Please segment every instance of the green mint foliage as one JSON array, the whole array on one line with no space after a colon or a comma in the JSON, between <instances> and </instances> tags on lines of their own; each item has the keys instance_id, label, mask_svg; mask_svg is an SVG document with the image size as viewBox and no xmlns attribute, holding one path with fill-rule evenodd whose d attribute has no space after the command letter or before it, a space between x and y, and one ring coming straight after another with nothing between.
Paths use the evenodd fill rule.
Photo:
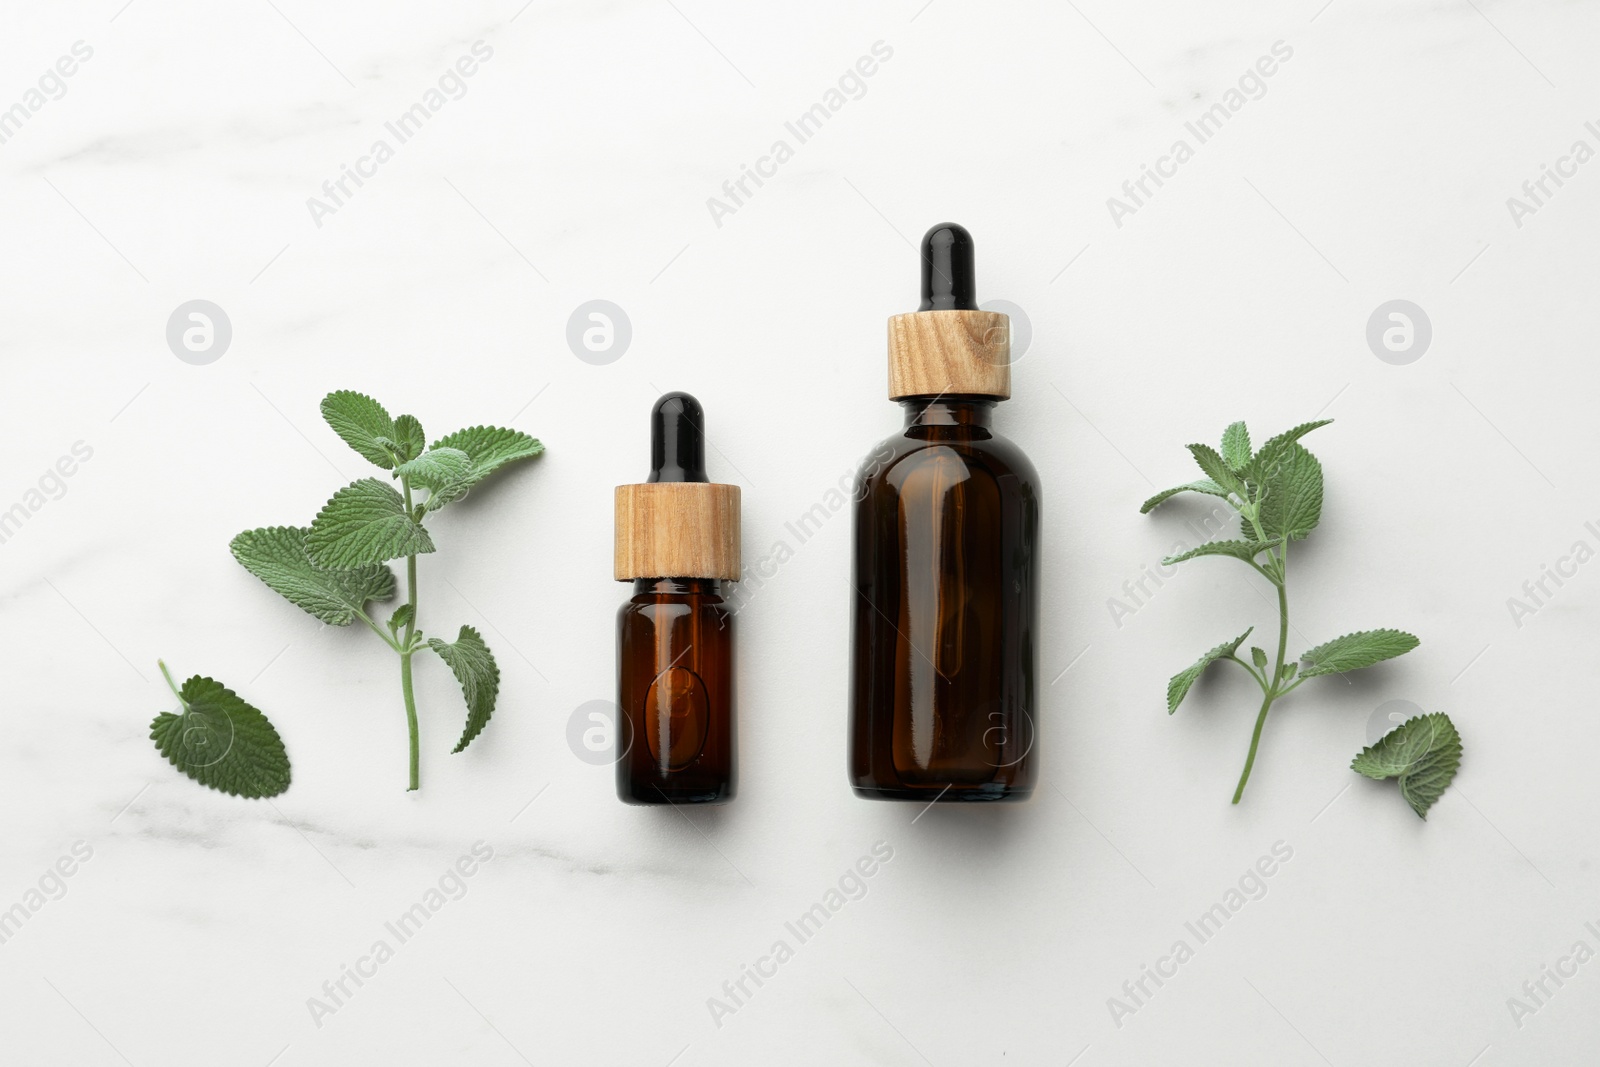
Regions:
<instances>
[{"instance_id":1,"label":"green mint foliage","mask_svg":"<svg viewBox=\"0 0 1600 1067\"><path fill-rule=\"evenodd\" d=\"M163 663L160 667L180 704L180 712L161 712L151 723L150 736L159 752L184 773L201 784L229 794L249 798L278 796L289 787L291 776L289 759L279 734L263 714L218 681L197 675L188 679L179 691Z\"/></svg>"},{"instance_id":2,"label":"green mint foliage","mask_svg":"<svg viewBox=\"0 0 1600 1067\"><path fill-rule=\"evenodd\" d=\"M461 481L471 469L472 463L468 454L460 449L438 446L402 464L395 471L395 477L407 477L413 485L419 485L436 494L439 490Z\"/></svg>"},{"instance_id":3,"label":"green mint foliage","mask_svg":"<svg viewBox=\"0 0 1600 1067\"><path fill-rule=\"evenodd\" d=\"M1244 466L1244 473L1251 482L1263 482L1268 478L1289 447L1311 431L1333 423L1332 418L1303 423L1268 440Z\"/></svg>"},{"instance_id":4,"label":"green mint foliage","mask_svg":"<svg viewBox=\"0 0 1600 1067\"><path fill-rule=\"evenodd\" d=\"M1255 514L1254 522L1265 540L1302 539L1320 522L1323 493L1323 475L1320 463L1311 453L1297 443L1288 444L1279 460L1267 469L1257 492L1258 507Z\"/></svg>"},{"instance_id":5,"label":"green mint foliage","mask_svg":"<svg viewBox=\"0 0 1600 1067\"><path fill-rule=\"evenodd\" d=\"M314 519L306 540L307 550L314 562L327 567L348 568L434 552L435 547L429 534L415 519L407 508L405 499L394 488L375 478L367 478L353 483L337 492Z\"/></svg>"},{"instance_id":6,"label":"green mint foliage","mask_svg":"<svg viewBox=\"0 0 1600 1067\"><path fill-rule=\"evenodd\" d=\"M414 627L415 611L413 605L407 603L399 606L390 617L386 624L391 634L397 638L401 629L407 627Z\"/></svg>"},{"instance_id":7,"label":"green mint foliage","mask_svg":"<svg viewBox=\"0 0 1600 1067\"><path fill-rule=\"evenodd\" d=\"M392 469L403 450L399 443L401 435L395 422L384 407L371 397L352 391L338 391L328 395L322 402L321 411L328 424L351 448L374 464L386 470ZM414 428L420 433L420 424Z\"/></svg>"},{"instance_id":8,"label":"green mint foliage","mask_svg":"<svg viewBox=\"0 0 1600 1067\"><path fill-rule=\"evenodd\" d=\"M1222 485L1208 479L1204 479L1165 490L1147 499L1140 508L1141 514L1147 513L1166 500L1178 494L1186 492L1195 492L1225 498L1229 496L1230 491Z\"/></svg>"},{"instance_id":9,"label":"green mint foliage","mask_svg":"<svg viewBox=\"0 0 1600 1067\"><path fill-rule=\"evenodd\" d=\"M1244 422L1231 423L1223 433L1220 450L1200 443L1186 446L1206 478L1161 492L1145 501L1140 510L1144 514L1180 493L1197 492L1223 498L1240 514L1240 538L1214 541L1162 560L1165 566L1209 555L1238 559L1275 587L1279 611L1278 646L1271 662L1265 649L1252 648L1249 663L1236 654L1244 637L1217 646L1168 681L1168 714L1174 712L1194 683L1212 663L1227 660L1249 674L1263 692L1246 762L1232 801L1238 804L1252 769L1266 717L1273 704L1310 678L1363 668L1406 653L1419 644L1415 636L1396 630L1375 630L1349 634L1312 649L1299 658L1306 666L1298 670L1300 661L1286 661L1288 631L1287 562L1291 543L1307 536L1320 522L1324 492L1321 462L1300 443L1303 437L1333 420L1313 420L1270 438L1252 452L1250 434Z\"/></svg>"},{"instance_id":10,"label":"green mint foliage","mask_svg":"<svg viewBox=\"0 0 1600 1067\"><path fill-rule=\"evenodd\" d=\"M1307 665L1302 672L1302 677L1311 677L1357 670L1405 654L1418 646L1419 639L1406 632L1389 629L1382 629L1348 634L1324 643L1302 654L1299 659Z\"/></svg>"},{"instance_id":11,"label":"green mint foliage","mask_svg":"<svg viewBox=\"0 0 1600 1067\"><path fill-rule=\"evenodd\" d=\"M428 644L450 668L461 686L468 711L468 716L463 733L453 752L461 752L484 729L493 713L498 693L500 673L492 653L474 628L463 625L455 643L449 643L437 638L428 639Z\"/></svg>"},{"instance_id":12,"label":"green mint foliage","mask_svg":"<svg viewBox=\"0 0 1600 1067\"><path fill-rule=\"evenodd\" d=\"M396 470L396 477L408 477L413 484L425 488L430 492L424 510L434 511L464 496L472 484L472 462L468 453L456 448L435 446L424 454L404 464Z\"/></svg>"},{"instance_id":13,"label":"green mint foliage","mask_svg":"<svg viewBox=\"0 0 1600 1067\"><path fill-rule=\"evenodd\" d=\"M243 532L233 539L229 547L237 561L269 587L303 610L325 623L338 626L348 625L363 612L368 601L389 601L395 594L395 578L389 567L379 562L351 569L329 569L313 563L305 548L308 528L270 527Z\"/></svg>"},{"instance_id":14,"label":"green mint foliage","mask_svg":"<svg viewBox=\"0 0 1600 1067\"><path fill-rule=\"evenodd\" d=\"M1206 542L1195 548L1176 555L1165 557L1162 561L1163 566L1171 565L1201 556L1212 555L1223 555L1249 561L1275 546L1273 542L1230 540Z\"/></svg>"},{"instance_id":15,"label":"green mint foliage","mask_svg":"<svg viewBox=\"0 0 1600 1067\"><path fill-rule=\"evenodd\" d=\"M1393 729L1374 745L1366 748L1353 759L1351 769L1372 779L1398 778L1402 796L1420 818L1426 819L1427 812L1452 781L1460 765L1462 746L1458 732L1449 718L1440 712L1414 717Z\"/></svg>"},{"instance_id":16,"label":"green mint foliage","mask_svg":"<svg viewBox=\"0 0 1600 1067\"><path fill-rule=\"evenodd\" d=\"M1192 444L1187 446L1197 463L1210 480L1231 493L1244 493L1244 481L1231 469L1222 456L1214 449L1207 445L1199 444Z\"/></svg>"},{"instance_id":17,"label":"green mint foliage","mask_svg":"<svg viewBox=\"0 0 1600 1067\"><path fill-rule=\"evenodd\" d=\"M1168 681L1167 698L1169 715L1174 713L1190 689L1211 664L1219 660L1233 658L1240 644L1252 633L1253 627L1236 638L1218 645L1203 654L1194 664L1175 675Z\"/></svg>"},{"instance_id":18,"label":"green mint foliage","mask_svg":"<svg viewBox=\"0 0 1600 1067\"><path fill-rule=\"evenodd\" d=\"M435 442L433 448L453 448L466 452L472 461L470 487L508 464L537 456L543 451L543 446L538 440L522 432L499 427L477 426L458 431Z\"/></svg>"},{"instance_id":19,"label":"green mint foliage","mask_svg":"<svg viewBox=\"0 0 1600 1067\"><path fill-rule=\"evenodd\" d=\"M423 458L439 453L451 456L464 455L467 461L464 469L453 463L451 476L438 482L437 488L430 486L430 497L425 506L430 512L463 497L482 480L508 464L538 456L543 450L542 443L526 434L505 428L479 426L459 431L437 441Z\"/></svg>"},{"instance_id":20,"label":"green mint foliage","mask_svg":"<svg viewBox=\"0 0 1600 1067\"><path fill-rule=\"evenodd\" d=\"M1230 424L1224 432L1221 444L1222 457L1231 471L1240 472L1251 459L1251 449L1249 433L1243 421Z\"/></svg>"},{"instance_id":21,"label":"green mint foliage","mask_svg":"<svg viewBox=\"0 0 1600 1067\"><path fill-rule=\"evenodd\" d=\"M542 454L544 446L534 437L510 428L475 426L447 435L428 447L421 422L412 415L391 416L377 400L356 391L337 391L324 398L321 409L327 424L356 452L390 474L399 488L372 477L355 482L336 492L307 529L282 527L247 532L234 539L235 558L272 588L321 620L344 626L358 617L401 658L401 680L410 740L410 789L419 788L418 724L412 676L412 657L425 646L437 653L451 669L462 688L468 711L466 726L455 751L459 752L483 731L494 711L500 676L494 657L475 628L463 626L455 643L425 638L419 628L415 557L436 551L424 522L431 513L461 497L499 469ZM407 564L407 600L380 626L364 610L369 601L390 599L396 592L394 576L385 563L404 558Z\"/></svg>"},{"instance_id":22,"label":"green mint foliage","mask_svg":"<svg viewBox=\"0 0 1600 1067\"><path fill-rule=\"evenodd\" d=\"M426 446L426 435L419 421L412 415L400 415L395 420L395 443L397 447L397 459L402 463L412 460L422 453Z\"/></svg>"}]
</instances>

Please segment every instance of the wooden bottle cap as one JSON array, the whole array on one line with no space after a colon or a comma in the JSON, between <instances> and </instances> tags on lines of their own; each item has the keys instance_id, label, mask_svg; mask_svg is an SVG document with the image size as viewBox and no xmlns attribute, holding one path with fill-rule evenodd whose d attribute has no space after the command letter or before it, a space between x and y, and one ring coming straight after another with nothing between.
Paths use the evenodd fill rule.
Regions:
<instances>
[{"instance_id":1,"label":"wooden bottle cap","mask_svg":"<svg viewBox=\"0 0 1600 1067\"><path fill-rule=\"evenodd\" d=\"M617 486L615 494L614 576L619 581L647 578L739 579L741 575L740 488L734 485L709 482L705 467L705 414L699 402L686 392L670 392L658 399L651 412L652 469L649 482Z\"/></svg>"},{"instance_id":2,"label":"wooden bottle cap","mask_svg":"<svg viewBox=\"0 0 1600 1067\"><path fill-rule=\"evenodd\" d=\"M741 494L737 485L706 482L652 482L617 486L615 492L615 528L614 573L616 580L678 577L738 580L741 576Z\"/></svg>"},{"instance_id":3,"label":"wooden bottle cap","mask_svg":"<svg viewBox=\"0 0 1600 1067\"><path fill-rule=\"evenodd\" d=\"M1010 395L1010 325L1008 315L979 309L976 297L975 245L970 234L957 223L940 223L927 231L920 246L921 302L916 312L893 316L888 320L889 398L895 401L919 396L962 395L1008 399Z\"/></svg>"},{"instance_id":4,"label":"wooden bottle cap","mask_svg":"<svg viewBox=\"0 0 1600 1067\"><path fill-rule=\"evenodd\" d=\"M889 397L893 402L912 396L971 395L1008 399L1011 391L1009 315L981 310L951 309L919 311L891 316L888 321Z\"/></svg>"}]
</instances>

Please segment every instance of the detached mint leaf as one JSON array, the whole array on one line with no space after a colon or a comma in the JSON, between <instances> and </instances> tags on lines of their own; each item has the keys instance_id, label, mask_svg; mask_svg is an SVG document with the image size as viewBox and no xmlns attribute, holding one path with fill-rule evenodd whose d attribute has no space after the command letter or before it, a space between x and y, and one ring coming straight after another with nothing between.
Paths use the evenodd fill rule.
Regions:
<instances>
[{"instance_id":1,"label":"detached mint leaf","mask_svg":"<svg viewBox=\"0 0 1600 1067\"><path fill-rule=\"evenodd\" d=\"M352 568L415 554L432 553L435 548L427 531L412 519L399 492L374 477L358 481L338 491L328 502L313 522L306 539L306 548L313 562L320 566L336 568Z\"/></svg>"},{"instance_id":2,"label":"detached mint leaf","mask_svg":"<svg viewBox=\"0 0 1600 1067\"><path fill-rule=\"evenodd\" d=\"M230 544L231 551L238 562L272 589L309 614L330 625L349 625L369 601L387 601L395 594L395 577L386 565L378 563L342 570L324 568L313 563L306 549L307 528L275 527L246 531L236 536Z\"/></svg>"},{"instance_id":3,"label":"detached mint leaf","mask_svg":"<svg viewBox=\"0 0 1600 1067\"><path fill-rule=\"evenodd\" d=\"M490 650L473 627L461 626L456 643L448 643L438 638L430 638L428 644L449 666L462 688L468 711L467 721L462 735L453 752L461 752L484 729L495 708L500 677L498 667Z\"/></svg>"},{"instance_id":4,"label":"detached mint leaf","mask_svg":"<svg viewBox=\"0 0 1600 1067\"><path fill-rule=\"evenodd\" d=\"M1241 471L1248 463L1251 457L1250 437L1245 422L1239 421L1229 425L1224 432L1222 440L1222 456L1228 467L1235 472Z\"/></svg>"},{"instance_id":5,"label":"detached mint leaf","mask_svg":"<svg viewBox=\"0 0 1600 1067\"><path fill-rule=\"evenodd\" d=\"M1228 499L1229 490L1212 480L1200 480L1165 490L1151 497L1142 504L1140 510L1141 515L1147 513L1171 497L1184 492L1195 492Z\"/></svg>"},{"instance_id":6,"label":"detached mint leaf","mask_svg":"<svg viewBox=\"0 0 1600 1067\"><path fill-rule=\"evenodd\" d=\"M1237 638L1214 647L1199 658L1194 664L1170 678L1167 693L1169 715L1174 713L1192 686L1213 662L1232 656L1253 630L1253 626Z\"/></svg>"},{"instance_id":7,"label":"detached mint leaf","mask_svg":"<svg viewBox=\"0 0 1600 1067\"><path fill-rule=\"evenodd\" d=\"M1411 718L1381 738L1377 744L1366 748L1353 759L1351 768L1362 775L1379 780L1398 777L1401 794L1418 816L1425 819L1428 811L1452 781L1459 768L1462 750L1459 734L1447 716L1440 712Z\"/></svg>"},{"instance_id":8,"label":"detached mint leaf","mask_svg":"<svg viewBox=\"0 0 1600 1067\"><path fill-rule=\"evenodd\" d=\"M412 460L421 454L426 446L426 437L420 422L412 415L401 415L395 418L395 443L398 449L398 458L401 462Z\"/></svg>"},{"instance_id":9,"label":"detached mint leaf","mask_svg":"<svg viewBox=\"0 0 1600 1067\"><path fill-rule=\"evenodd\" d=\"M1302 677L1311 677L1357 670L1404 654L1419 646L1419 639L1406 632L1390 629L1381 629L1343 635L1305 652L1298 658L1308 664L1301 672Z\"/></svg>"},{"instance_id":10,"label":"detached mint leaf","mask_svg":"<svg viewBox=\"0 0 1600 1067\"><path fill-rule=\"evenodd\" d=\"M1259 488L1256 520L1263 535L1269 540L1302 539L1319 523L1323 496L1323 472L1319 461L1300 445L1291 443Z\"/></svg>"},{"instance_id":11,"label":"detached mint leaf","mask_svg":"<svg viewBox=\"0 0 1600 1067\"><path fill-rule=\"evenodd\" d=\"M233 795L251 798L271 797L282 793L290 786L290 764L281 739L267 717L218 681L197 675L190 678L177 693L182 711L161 713L152 721L150 736L159 752L181 771L203 785Z\"/></svg>"},{"instance_id":12,"label":"detached mint leaf","mask_svg":"<svg viewBox=\"0 0 1600 1067\"><path fill-rule=\"evenodd\" d=\"M336 391L328 395L321 403L321 412L329 425L352 449L385 471L394 467L400 447L397 443L400 436L395 423L384 407L371 397L352 391Z\"/></svg>"},{"instance_id":13,"label":"detached mint leaf","mask_svg":"<svg viewBox=\"0 0 1600 1067\"><path fill-rule=\"evenodd\" d=\"M1198 547L1177 555L1165 557L1162 561L1163 566L1171 565L1201 556L1220 555L1251 561L1262 552L1274 547L1274 543L1239 540L1218 540L1204 543Z\"/></svg>"}]
</instances>

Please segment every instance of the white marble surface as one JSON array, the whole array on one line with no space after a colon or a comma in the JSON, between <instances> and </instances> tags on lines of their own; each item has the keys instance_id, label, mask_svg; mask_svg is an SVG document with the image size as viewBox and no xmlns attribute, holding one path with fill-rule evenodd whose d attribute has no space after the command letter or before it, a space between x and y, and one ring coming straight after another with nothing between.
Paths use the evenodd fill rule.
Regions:
<instances>
[{"instance_id":1,"label":"white marble surface","mask_svg":"<svg viewBox=\"0 0 1600 1067\"><path fill-rule=\"evenodd\" d=\"M1600 148L1592 4L1333 2L1044 6L911 1L770 6L696 1L344 5L109 0L8 6L0 48L0 109L21 102L28 116L0 147L4 224L0 505L43 503L0 548L0 618L9 664L0 752L0 904L41 903L0 949L0 1035L7 1064L681 1064L1567 1064L1593 1059L1600 963L1589 962L1520 1020L1506 1003L1581 940L1599 950L1593 631L1600 563L1587 563L1521 621L1506 603L1595 530L1598 162L1585 164L1518 227L1505 202L1580 139ZM741 794L722 811L630 810L565 741L574 708L612 693L611 485L643 476L645 412L659 390L691 389L710 411L714 477L744 485L747 558L762 556L899 417L884 399L883 318L914 303L914 238L949 217L976 233L983 295L1025 307L1034 335L998 421L1035 459L1046 487L1043 787L1022 807L932 811L854 800L843 776L848 521L837 517L780 569L740 618ZM427 628L482 627L505 671L500 713L469 753L450 757L460 699L439 663L420 666L424 789L404 793L404 728L393 656L367 632L322 630L235 566L226 542L252 525L306 522L333 488L368 471L316 417L332 388L366 389L440 433L473 422L512 423L547 442L548 454L437 521L441 552L421 565ZM1304 687L1273 715L1245 804L1228 806L1255 707L1245 680L1215 677L1169 720L1164 680L1215 640L1272 620L1270 605L1225 560L1194 563L1116 626L1107 607L1205 508L1137 514L1150 489L1191 477L1181 446L1245 417L1261 434L1323 413L1338 419L1311 442L1329 471L1324 524L1294 561L1295 622L1311 642L1369 625L1413 629L1421 649L1359 678ZM222 677L274 717L294 755L294 787L271 805L208 793L166 767L144 735L170 701L154 667ZM1375 707L1395 698L1451 714L1467 739L1461 776L1424 825L1394 792L1347 770ZM893 56L720 227L705 204L881 40ZM493 57L319 227L306 205L479 40ZM1120 227L1106 206L1280 40L1293 56ZM494 856L331 1016L307 1007L480 840ZM1409 366L1380 362L1363 339L1368 315L1395 297L1421 304L1435 326L1431 349ZM634 341L614 364L581 363L563 338L573 308L600 297L626 308ZM221 360L194 367L167 350L167 316L196 297L225 308L234 336ZM880 841L894 856L804 945L784 929ZM1279 841L1293 857L1203 946L1185 929ZM796 951L733 1015L714 1021L706 1003L783 937ZM1182 938L1195 953L1129 1017L1107 1005ZM94 54L30 110L27 91L81 40ZM46 497L27 495L78 441L93 455ZM28 896L81 841L59 899Z\"/></svg>"}]
</instances>

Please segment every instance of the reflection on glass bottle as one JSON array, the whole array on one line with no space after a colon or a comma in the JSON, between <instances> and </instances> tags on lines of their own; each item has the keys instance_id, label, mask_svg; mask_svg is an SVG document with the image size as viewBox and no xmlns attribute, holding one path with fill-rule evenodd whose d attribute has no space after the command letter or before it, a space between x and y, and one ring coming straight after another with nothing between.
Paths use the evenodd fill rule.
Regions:
<instances>
[{"instance_id":1,"label":"reflection on glass bottle","mask_svg":"<svg viewBox=\"0 0 1600 1067\"><path fill-rule=\"evenodd\" d=\"M1021 451L991 428L994 404L1010 395L1004 316L976 310L970 236L948 223L930 231L923 245L923 303L919 312L891 319L891 395L904 410L904 429L879 447L857 476L854 528L850 775L857 794L880 799L999 800L1024 798L1034 786L1036 758L1039 496L1037 474Z\"/></svg>"}]
</instances>

